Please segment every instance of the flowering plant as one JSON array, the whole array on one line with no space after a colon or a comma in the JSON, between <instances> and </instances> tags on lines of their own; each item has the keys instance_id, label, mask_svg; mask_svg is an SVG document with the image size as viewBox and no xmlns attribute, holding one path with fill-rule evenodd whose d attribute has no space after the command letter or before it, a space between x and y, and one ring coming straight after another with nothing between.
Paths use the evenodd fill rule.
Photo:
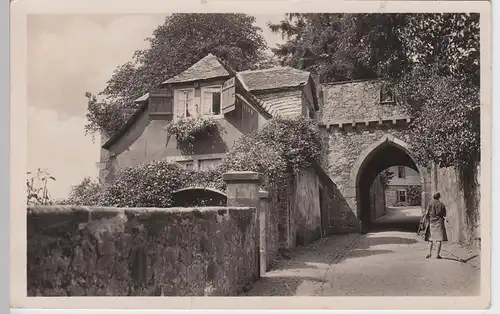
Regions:
<instances>
[{"instance_id":1,"label":"flowering plant","mask_svg":"<svg viewBox=\"0 0 500 314\"><path fill-rule=\"evenodd\" d=\"M196 139L207 135L209 136L214 134L218 132L220 126L218 122L214 119L208 118L201 116L189 116L191 117L186 117L173 120L166 125L166 131L170 134L175 136L177 141L182 145L186 145L190 148L193 148L195 143Z\"/></svg>"}]
</instances>

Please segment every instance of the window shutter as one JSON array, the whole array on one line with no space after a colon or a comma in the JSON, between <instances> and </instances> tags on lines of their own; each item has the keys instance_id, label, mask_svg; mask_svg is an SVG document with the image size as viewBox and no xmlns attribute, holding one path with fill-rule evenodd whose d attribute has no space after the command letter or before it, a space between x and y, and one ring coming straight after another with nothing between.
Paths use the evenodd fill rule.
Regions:
<instances>
[{"instance_id":1,"label":"window shutter","mask_svg":"<svg viewBox=\"0 0 500 314\"><path fill-rule=\"evenodd\" d=\"M221 101L222 113L225 114L230 112L234 110L235 108L235 79L234 77L224 82L221 93Z\"/></svg>"}]
</instances>

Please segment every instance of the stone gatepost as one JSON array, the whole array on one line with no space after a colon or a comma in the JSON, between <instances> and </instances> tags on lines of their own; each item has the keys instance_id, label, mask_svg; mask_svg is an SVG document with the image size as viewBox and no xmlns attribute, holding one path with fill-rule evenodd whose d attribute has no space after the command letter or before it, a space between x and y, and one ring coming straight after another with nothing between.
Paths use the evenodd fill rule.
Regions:
<instances>
[{"instance_id":1,"label":"stone gatepost","mask_svg":"<svg viewBox=\"0 0 500 314\"><path fill-rule=\"evenodd\" d=\"M255 271L256 278L260 278L260 266L259 265L261 260L260 253L260 223L259 219L260 213L260 197L259 188L262 181L262 174L256 172L244 171L237 171L233 172L228 172L223 174L223 179L227 185L226 191L227 199L227 207L252 207L256 208L256 212L257 228L255 229L256 249Z\"/></svg>"},{"instance_id":2,"label":"stone gatepost","mask_svg":"<svg viewBox=\"0 0 500 314\"><path fill-rule=\"evenodd\" d=\"M260 198L260 202L258 210L259 211L260 239L260 275L262 276L266 273L267 269L268 260L267 259L267 233L269 221L268 217L269 211L269 194L267 191L259 190Z\"/></svg>"}]
</instances>

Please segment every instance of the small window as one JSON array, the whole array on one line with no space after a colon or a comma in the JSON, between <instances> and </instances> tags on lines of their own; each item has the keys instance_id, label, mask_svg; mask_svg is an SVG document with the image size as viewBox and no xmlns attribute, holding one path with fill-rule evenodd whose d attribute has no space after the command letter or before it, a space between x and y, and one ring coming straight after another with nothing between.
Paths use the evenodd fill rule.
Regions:
<instances>
[{"instance_id":1,"label":"small window","mask_svg":"<svg viewBox=\"0 0 500 314\"><path fill-rule=\"evenodd\" d=\"M178 164L185 169L190 170L194 169L194 161L190 160L186 160L188 161L177 161Z\"/></svg>"},{"instance_id":2,"label":"small window","mask_svg":"<svg viewBox=\"0 0 500 314\"><path fill-rule=\"evenodd\" d=\"M391 103L395 101L394 96L393 89L391 85L387 84L382 84L380 92L380 102L383 103Z\"/></svg>"},{"instance_id":3,"label":"small window","mask_svg":"<svg viewBox=\"0 0 500 314\"><path fill-rule=\"evenodd\" d=\"M399 190L397 191L398 201L400 203L406 203L407 199L406 190Z\"/></svg>"},{"instance_id":4,"label":"small window","mask_svg":"<svg viewBox=\"0 0 500 314\"><path fill-rule=\"evenodd\" d=\"M196 114L196 109L194 105L194 89L188 89L184 90L177 90L175 94L176 118L180 118L192 116Z\"/></svg>"},{"instance_id":5,"label":"small window","mask_svg":"<svg viewBox=\"0 0 500 314\"><path fill-rule=\"evenodd\" d=\"M202 115L221 115L221 86L215 86L213 87L206 87L202 88Z\"/></svg>"},{"instance_id":6,"label":"small window","mask_svg":"<svg viewBox=\"0 0 500 314\"><path fill-rule=\"evenodd\" d=\"M406 178L405 167L403 166L399 166L398 169L398 178L404 178L402 179Z\"/></svg>"},{"instance_id":7,"label":"small window","mask_svg":"<svg viewBox=\"0 0 500 314\"><path fill-rule=\"evenodd\" d=\"M218 159L211 159L199 160L199 170L207 170L214 169L221 164L222 164L222 159L220 158L216 158Z\"/></svg>"}]
</instances>

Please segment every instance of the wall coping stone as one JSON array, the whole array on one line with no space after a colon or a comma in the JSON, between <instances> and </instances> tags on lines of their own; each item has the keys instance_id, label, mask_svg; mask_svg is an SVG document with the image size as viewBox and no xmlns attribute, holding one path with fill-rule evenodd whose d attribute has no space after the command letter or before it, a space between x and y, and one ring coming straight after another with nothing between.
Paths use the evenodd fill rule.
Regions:
<instances>
[{"instance_id":1,"label":"wall coping stone","mask_svg":"<svg viewBox=\"0 0 500 314\"><path fill-rule=\"evenodd\" d=\"M259 191L259 195L261 199L265 199L269 198L269 193L268 191L260 190Z\"/></svg>"},{"instance_id":2,"label":"wall coping stone","mask_svg":"<svg viewBox=\"0 0 500 314\"><path fill-rule=\"evenodd\" d=\"M34 206L28 206L28 215L50 215L57 214L86 213L92 214L93 213L112 214L129 213L135 215L146 215L152 213L179 214L188 214L194 212L199 212L203 213L207 212L234 211L242 211L255 210L255 207L235 207L231 206L227 207L223 206L199 207L176 207L166 208L144 207L104 207L61 205L36 205Z\"/></svg>"},{"instance_id":3,"label":"wall coping stone","mask_svg":"<svg viewBox=\"0 0 500 314\"><path fill-rule=\"evenodd\" d=\"M263 175L260 173L249 171L236 171L232 172L228 172L223 174L223 180L228 183L231 182L231 183L242 182L252 182L259 183L263 180Z\"/></svg>"}]
</instances>

